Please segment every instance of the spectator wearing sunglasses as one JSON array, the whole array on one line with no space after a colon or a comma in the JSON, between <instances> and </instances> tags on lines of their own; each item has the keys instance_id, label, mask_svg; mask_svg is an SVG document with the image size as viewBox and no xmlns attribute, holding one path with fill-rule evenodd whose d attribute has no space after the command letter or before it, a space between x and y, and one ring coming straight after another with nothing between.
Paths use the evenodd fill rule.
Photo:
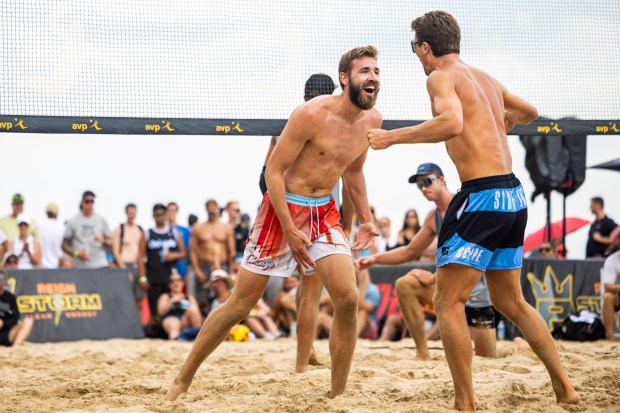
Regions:
<instances>
[{"instance_id":1,"label":"spectator wearing sunglasses","mask_svg":"<svg viewBox=\"0 0 620 413\"><path fill-rule=\"evenodd\" d=\"M357 269L362 270L375 265L395 265L419 259L427 248L432 244L439 232L449 205L454 196L447 188L442 170L437 164L425 163L419 166L416 173L409 178L409 183L415 183L427 200L434 202L436 207L427 214L421 228L407 245L383 253L361 258L355 262ZM416 346L416 358L424 360L431 359L427 342L437 331L437 324L425 335L425 326L424 309L433 311L432 299L436 289L436 274L422 269L414 269L396 280L396 289L400 310L403 315L404 321L412 336ZM470 334L475 344L475 355L486 357L496 357L495 314L491 303L484 275L474 288L465 306L467 322Z\"/></svg>"},{"instance_id":2,"label":"spectator wearing sunglasses","mask_svg":"<svg viewBox=\"0 0 620 413\"><path fill-rule=\"evenodd\" d=\"M63 251L73 258L73 267L78 269L93 268L108 268L107 249L112 247L111 231L109 225L105 219L94 212L95 195L94 192L87 190L82 195L82 199L80 203L80 212L68 221L65 229L63 245Z\"/></svg>"},{"instance_id":3,"label":"spectator wearing sunglasses","mask_svg":"<svg viewBox=\"0 0 620 413\"><path fill-rule=\"evenodd\" d=\"M538 257L540 258L553 259L557 258L557 253L556 248L553 242L547 241L545 241L539 246L538 251Z\"/></svg>"},{"instance_id":4,"label":"spectator wearing sunglasses","mask_svg":"<svg viewBox=\"0 0 620 413\"><path fill-rule=\"evenodd\" d=\"M183 292L185 284L180 274L173 272L169 278L169 292L159 296L157 306L158 313L162 320L162 326L168 335L169 340L174 340L178 338L184 328L198 328L202 323L201 315L196 300Z\"/></svg>"}]
</instances>

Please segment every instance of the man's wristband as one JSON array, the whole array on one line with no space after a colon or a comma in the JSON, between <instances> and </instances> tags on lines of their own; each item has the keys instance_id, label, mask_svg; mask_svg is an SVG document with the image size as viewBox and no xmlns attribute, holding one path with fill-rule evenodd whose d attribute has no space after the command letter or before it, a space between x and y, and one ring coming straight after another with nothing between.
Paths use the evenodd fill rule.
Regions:
<instances>
[{"instance_id":1,"label":"man's wristband","mask_svg":"<svg viewBox=\"0 0 620 413\"><path fill-rule=\"evenodd\" d=\"M79 249L78 251L77 249L73 251L73 257L76 257L77 258L79 254Z\"/></svg>"},{"instance_id":2,"label":"man's wristband","mask_svg":"<svg viewBox=\"0 0 620 413\"><path fill-rule=\"evenodd\" d=\"M138 282L141 283L143 283L147 281L147 277L143 275L144 276L140 276L138 279Z\"/></svg>"}]
</instances>

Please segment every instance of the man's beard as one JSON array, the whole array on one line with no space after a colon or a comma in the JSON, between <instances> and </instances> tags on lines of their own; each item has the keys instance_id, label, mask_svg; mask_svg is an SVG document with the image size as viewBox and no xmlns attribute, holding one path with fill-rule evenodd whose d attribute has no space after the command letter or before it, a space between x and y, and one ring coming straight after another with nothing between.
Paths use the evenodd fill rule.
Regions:
<instances>
[{"instance_id":1,"label":"man's beard","mask_svg":"<svg viewBox=\"0 0 620 413\"><path fill-rule=\"evenodd\" d=\"M216 213L208 213L208 220L211 221L215 221L218 217Z\"/></svg>"},{"instance_id":2,"label":"man's beard","mask_svg":"<svg viewBox=\"0 0 620 413\"><path fill-rule=\"evenodd\" d=\"M374 83L375 89L375 93L373 97L368 97L362 94L362 87L355 85L350 79L349 86L349 95L350 99L355 105L364 110L369 110L373 108L376 103L377 98L378 94L378 86Z\"/></svg>"}]
</instances>

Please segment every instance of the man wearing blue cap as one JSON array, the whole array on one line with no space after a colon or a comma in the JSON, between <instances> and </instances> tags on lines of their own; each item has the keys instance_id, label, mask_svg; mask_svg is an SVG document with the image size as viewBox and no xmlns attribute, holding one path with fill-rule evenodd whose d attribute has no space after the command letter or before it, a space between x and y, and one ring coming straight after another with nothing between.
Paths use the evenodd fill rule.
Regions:
<instances>
[{"instance_id":1,"label":"man wearing blue cap","mask_svg":"<svg viewBox=\"0 0 620 413\"><path fill-rule=\"evenodd\" d=\"M432 242L439 232L447 209L454 196L447 188L441 167L433 163L424 163L419 166L416 173L409 178L409 183L415 183L427 199L435 203L436 207L428 213L421 228L409 244L386 252L360 258L355 265L361 270L376 265L397 265L417 259ZM416 358L422 360L431 359L424 331L424 316L419 301L430 306L436 289L436 273L432 274L428 271L420 269L413 269L396 281L396 290L400 309L406 324L416 345ZM466 304L465 310L470 333L474 342L476 355L487 357L496 357L496 342L494 322L495 313L492 307L484 275L473 290Z\"/></svg>"}]
</instances>

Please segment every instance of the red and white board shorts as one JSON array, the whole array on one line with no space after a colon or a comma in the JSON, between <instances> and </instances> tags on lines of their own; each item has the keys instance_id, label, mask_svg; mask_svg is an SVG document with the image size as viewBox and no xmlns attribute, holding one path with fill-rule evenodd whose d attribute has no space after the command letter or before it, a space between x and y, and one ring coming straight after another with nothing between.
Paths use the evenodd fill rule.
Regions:
<instances>
[{"instance_id":1,"label":"red and white board shorts","mask_svg":"<svg viewBox=\"0 0 620 413\"><path fill-rule=\"evenodd\" d=\"M315 261L327 256L337 254L351 256L351 252L340 222L340 216L335 206L335 202L328 196L317 198L301 196L287 193L286 197L288 208L296 228L304 232L312 242L312 246L308 248L309 255ZM269 194L265 193L259 212L247 241L241 266L251 272L265 275L287 277L291 276L298 265L294 258L288 245L279 220L269 198ZM304 274L309 275L315 272L313 268L304 269Z\"/></svg>"}]
</instances>

